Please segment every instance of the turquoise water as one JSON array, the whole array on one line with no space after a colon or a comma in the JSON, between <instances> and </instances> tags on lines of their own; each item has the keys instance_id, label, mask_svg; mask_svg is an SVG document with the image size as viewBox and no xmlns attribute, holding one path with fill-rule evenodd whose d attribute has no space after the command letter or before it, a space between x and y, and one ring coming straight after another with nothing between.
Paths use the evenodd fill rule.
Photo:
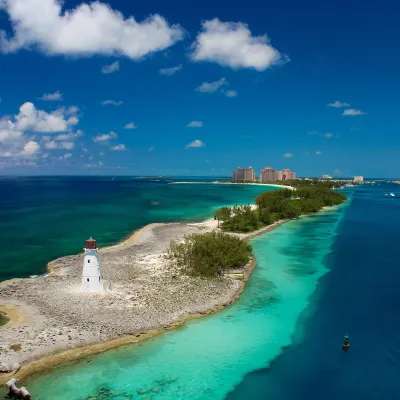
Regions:
<instances>
[{"instance_id":1,"label":"turquoise water","mask_svg":"<svg viewBox=\"0 0 400 400\"><path fill-rule=\"evenodd\" d=\"M80 361L30 379L25 383L38 400L129 399L157 400L188 399L224 399L242 380L248 373L268 366L291 342L300 314L306 309L311 295L316 290L318 279L328 271L324 261L331 248L346 205L338 209L290 222L263 236L252 239L257 265L241 297L235 304L221 312L208 317L190 322L180 329L166 333L141 344L128 346Z\"/></svg>"},{"instance_id":2,"label":"turquoise water","mask_svg":"<svg viewBox=\"0 0 400 400\"><path fill-rule=\"evenodd\" d=\"M152 222L195 221L210 218L216 208L226 205L251 203L258 194L271 188L259 186L243 185L186 184L175 185L170 183L177 179L169 178L99 177L0 177L0 242L7 250L0 253L0 281L14 277L24 277L45 272L47 263L51 260L61 256L80 252L85 240L90 236L95 237L100 247L116 243L130 234L134 230Z\"/></svg>"}]
</instances>

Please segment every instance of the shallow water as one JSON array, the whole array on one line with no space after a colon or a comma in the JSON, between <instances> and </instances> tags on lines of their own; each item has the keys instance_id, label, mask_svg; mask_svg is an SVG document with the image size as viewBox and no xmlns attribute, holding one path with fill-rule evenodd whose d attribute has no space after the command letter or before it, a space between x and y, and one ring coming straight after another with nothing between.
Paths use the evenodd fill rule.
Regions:
<instances>
[{"instance_id":1,"label":"shallow water","mask_svg":"<svg viewBox=\"0 0 400 400\"><path fill-rule=\"evenodd\" d=\"M330 251L340 221L347 206L343 206L338 209L290 222L265 235L251 240L257 260L257 265L240 299L233 305L223 311L208 317L190 322L183 327L137 345L128 346L96 356L81 361L32 378L25 383L38 400L128 399L133 398L169 400L176 399L224 399L242 380L248 373L266 367L291 343L299 316L307 306L311 295L317 286L318 279L328 271L324 262L325 257Z\"/></svg>"}]
</instances>

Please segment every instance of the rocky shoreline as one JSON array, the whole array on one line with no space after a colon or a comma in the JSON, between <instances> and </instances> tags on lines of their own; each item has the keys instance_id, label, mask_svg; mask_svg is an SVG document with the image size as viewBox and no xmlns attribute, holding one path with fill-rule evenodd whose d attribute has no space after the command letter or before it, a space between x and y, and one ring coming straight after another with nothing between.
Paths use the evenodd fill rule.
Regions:
<instances>
[{"instance_id":1,"label":"rocky shoreline","mask_svg":"<svg viewBox=\"0 0 400 400\"><path fill-rule=\"evenodd\" d=\"M239 296L255 264L254 259L241 270L216 279L190 277L178 274L168 266L165 254L171 240L182 240L185 235L210 231L217 228L217 221L209 220L202 223L151 224L138 231L127 240L117 245L99 250L98 255L104 279L111 283L111 292L104 294L87 294L79 291L84 253L62 257L49 263L48 274L24 279L14 279L0 283L0 310L8 315L12 311L14 318L0 329L0 382L5 381L19 370L16 376L21 378L65 362L125 344L142 340L159 333L177 327L189 319L199 317L219 310L233 303ZM239 235L244 239L269 231L280 224L276 224L258 232L247 235Z\"/></svg>"}]
</instances>

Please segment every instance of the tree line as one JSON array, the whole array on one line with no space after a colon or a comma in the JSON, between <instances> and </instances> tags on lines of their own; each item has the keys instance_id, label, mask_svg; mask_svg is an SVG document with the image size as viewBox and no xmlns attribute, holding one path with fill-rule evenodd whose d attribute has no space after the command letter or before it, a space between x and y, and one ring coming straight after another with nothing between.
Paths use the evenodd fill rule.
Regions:
<instances>
[{"instance_id":1,"label":"tree line","mask_svg":"<svg viewBox=\"0 0 400 400\"><path fill-rule=\"evenodd\" d=\"M298 186L296 190L286 189L264 192L255 198L256 209L248 205L244 206L224 207L215 212L214 218L218 220L223 231L248 233L274 223L280 220L298 218L300 215L313 213L317 212L324 207L338 205L345 201L347 198L344 194L337 192L327 185L321 184L310 184Z\"/></svg>"}]
</instances>

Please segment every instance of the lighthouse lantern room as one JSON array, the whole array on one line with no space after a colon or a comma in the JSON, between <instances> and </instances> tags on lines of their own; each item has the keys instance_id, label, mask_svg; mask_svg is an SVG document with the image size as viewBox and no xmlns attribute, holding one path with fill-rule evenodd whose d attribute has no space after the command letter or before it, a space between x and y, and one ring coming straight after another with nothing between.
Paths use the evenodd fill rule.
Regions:
<instances>
[{"instance_id":1,"label":"lighthouse lantern room","mask_svg":"<svg viewBox=\"0 0 400 400\"><path fill-rule=\"evenodd\" d=\"M88 292L104 292L104 287L100 273L100 268L97 256L97 252L98 248L95 240L90 237L86 242L84 250L85 253L84 258L84 262L82 276L82 282L81 287L83 291Z\"/></svg>"}]
</instances>

